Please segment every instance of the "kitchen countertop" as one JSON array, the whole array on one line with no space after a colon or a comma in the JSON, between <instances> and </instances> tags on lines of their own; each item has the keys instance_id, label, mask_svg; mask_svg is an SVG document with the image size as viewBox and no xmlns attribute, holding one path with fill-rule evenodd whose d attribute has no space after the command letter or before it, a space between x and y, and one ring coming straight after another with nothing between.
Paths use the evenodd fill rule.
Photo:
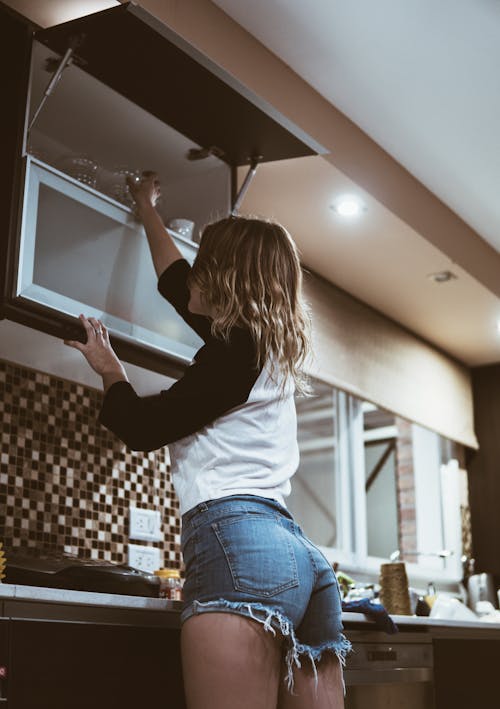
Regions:
<instances>
[{"instance_id":1,"label":"kitchen countertop","mask_svg":"<svg viewBox=\"0 0 500 709\"><path fill-rule=\"evenodd\" d=\"M15 600L47 603L105 607L125 609L155 611L169 611L179 613L182 607L181 602L155 598L59 589L47 588L0 583L0 601ZM406 616L392 615L391 617L398 626L425 626L429 629L434 628L442 628L466 630L478 630L500 634L500 623L493 623L482 621L464 621L437 619L428 617ZM344 612L341 617L345 626L363 624L367 629L375 624L361 613Z\"/></svg>"},{"instance_id":2,"label":"kitchen countertop","mask_svg":"<svg viewBox=\"0 0 500 709\"><path fill-rule=\"evenodd\" d=\"M52 602L62 604L66 603L129 609L158 610L180 611L182 607L182 602L148 597L82 591L0 583L0 600L4 599L30 601Z\"/></svg>"}]
</instances>

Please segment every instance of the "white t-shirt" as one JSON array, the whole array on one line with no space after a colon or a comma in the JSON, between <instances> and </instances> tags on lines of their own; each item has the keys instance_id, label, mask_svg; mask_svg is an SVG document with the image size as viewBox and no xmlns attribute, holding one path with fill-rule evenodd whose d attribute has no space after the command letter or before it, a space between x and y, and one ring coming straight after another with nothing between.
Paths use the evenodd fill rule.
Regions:
<instances>
[{"instance_id":1,"label":"white t-shirt","mask_svg":"<svg viewBox=\"0 0 500 709\"><path fill-rule=\"evenodd\" d=\"M288 379L284 392L280 390L281 374L270 372L270 361L260 370L255 367L255 351L250 333L240 328L233 328L228 344L211 335L209 318L188 312L189 291L185 282L191 268L186 260L180 259L171 264L159 279L158 289L205 342L182 378L168 389L153 397L139 397L128 382L118 382L111 386L105 396L99 420L134 450L150 450L169 445L173 481L183 514L201 502L237 494L252 494L275 499L283 505L290 492L290 479L298 467L299 457L293 379Z\"/></svg>"}]
</instances>

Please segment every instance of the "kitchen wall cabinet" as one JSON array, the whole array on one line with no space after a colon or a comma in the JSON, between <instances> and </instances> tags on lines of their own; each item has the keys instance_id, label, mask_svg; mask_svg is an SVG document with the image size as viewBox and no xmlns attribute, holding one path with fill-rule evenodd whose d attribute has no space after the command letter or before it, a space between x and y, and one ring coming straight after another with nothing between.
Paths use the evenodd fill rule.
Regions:
<instances>
[{"instance_id":1,"label":"kitchen wall cabinet","mask_svg":"<svg viewBox=\"0 0 500 709\"><path fill-rule=\"evenodd\" d=\"M19 268L16 295L22 299L77 318L80 312L102 319L111 332L125 340L186 363L190 362L195 351L202 345L202 341L157 291L155 274L144 231L129 208L100 194L58 171L28 157ZM197 251L197 245L172 233L172 237L185 258L192 263Z\"/></svg>"},{"instance_id":2,"label":"kitchen wall cabinet","mask_svg":"<svg viewBox=\"0 0 500 709\"><path fill-rule=\"evenodd\" d=\"M126 193L116 188L124 173L152 169L161 177L163 197L158 210L166 223L174 217L194 221L196 237L206 222L229 214L235 198L238 166L326 152L321 146L162 23L134 3L125 4L48 29L35 31L26 22L19 31L28 37L19 50L18 107L12 114L10 141L15 145L8 177L17 190L3 216L11 227L2 266L5 277L2 316L61 337L74 336L78 311L96 314L107 322L118 354L126 360L175 376L188 364L200 343L182 328L178 319L156 294L156 282L130 209ZM46 102L42 101L48 83L59 68L61 77ZM182 251L193 260L197 247L180 241ZM75 160L88 159L89 173L77 172ZM9 34L2 24L2 39Z\"/></svg>"},{"instance_id":3,"label":"kitchen wall cabinet","mask_svg":"<svg viewBox=\"0 0 500 709\"><path fill-rule=\"evenodd\" d=\"M16 214L21 180L19 156L22 152L26 96L28 89L30 52L33 32L36 28L26 20L0 3L0 61L4 70L2 74L2 131L0 140L2 159L2 170L0 170L0 314L2 305L9 294L6 279L10 251L15 242Z\"/></svg>"}]
</instances>

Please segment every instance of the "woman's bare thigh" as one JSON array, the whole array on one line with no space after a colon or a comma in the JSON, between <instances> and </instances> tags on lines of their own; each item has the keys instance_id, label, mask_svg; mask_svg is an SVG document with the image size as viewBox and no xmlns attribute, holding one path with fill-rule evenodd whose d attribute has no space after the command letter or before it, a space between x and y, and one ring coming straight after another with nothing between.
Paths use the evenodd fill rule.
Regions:
<instances>
[{"instance_id":1,"label":"woman's bare thigh","mask_svg":"<svg viewBox=\"0 0 500 709\"><path fill-rule=\"evenodd\" d=\"M181 649L187 709L276 709L282 660L282 641L264 629L260 623L237 614L218 612L211 612L192 616L183 623L181 634Z\"/></svg>"},{"instance_id":2,"label":"woman's bare thigh","mask_svg":"<svg viewBox=\"0 0 500 709\"><path fill-rule=\"evenodd\" d=\"M294 685L293 694L289 693L283 681L283 676L280 681L278 709L344 709L344 696L341 665L336 655L330 652L325 652L317 666L317 676L318 682L316 687L314 674L310 660L306 656L301 656L302 668L294 668Z\"/></svg>"}]
</instances>

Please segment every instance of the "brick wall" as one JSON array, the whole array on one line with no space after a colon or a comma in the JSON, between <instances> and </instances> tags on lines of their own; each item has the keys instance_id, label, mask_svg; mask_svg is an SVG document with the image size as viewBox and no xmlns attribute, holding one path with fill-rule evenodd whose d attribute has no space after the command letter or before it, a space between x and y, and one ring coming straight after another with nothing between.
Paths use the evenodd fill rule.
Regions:
<instances>
[{"instance_id":1,"label":"brick wall","mask_svg":"<svg viewBox=\"0 0 500 709\"><path fill-rule=\"evenodd\" d=\"M415 488L413 460L412 423L396 416L395 422L398 432L398 436L396 440L396 493L398 509L398 547L403 558L407 552L416 550L417 546L416 514L415 497ZM415 561L416 556L409 556L409 561Z\"/></svg>"}]
</instances>

